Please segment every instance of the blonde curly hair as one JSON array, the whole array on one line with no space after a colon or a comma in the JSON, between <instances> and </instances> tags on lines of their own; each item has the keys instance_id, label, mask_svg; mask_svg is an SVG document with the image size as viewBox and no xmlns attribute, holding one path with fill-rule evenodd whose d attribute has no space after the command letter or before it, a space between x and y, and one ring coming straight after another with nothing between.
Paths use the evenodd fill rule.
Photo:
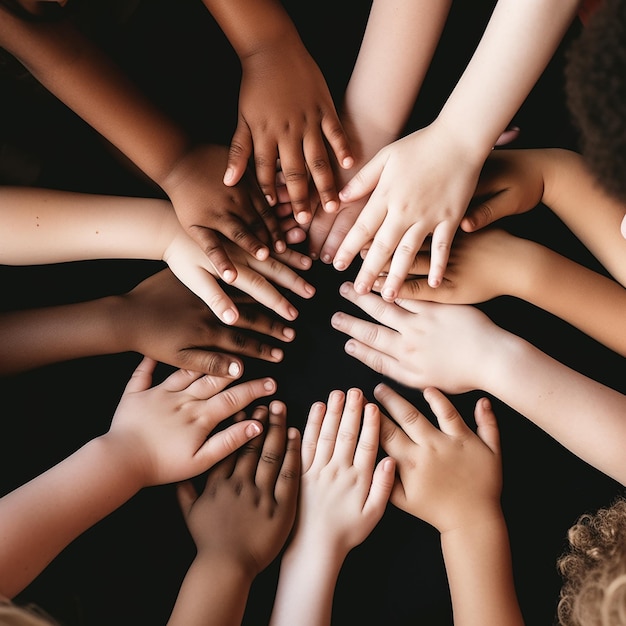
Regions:
<instances>
[{"instance_id":1,"label":"blonde curly hair","mask_svg":"<svg viewBox=\"0 0 626 626\"><path fill-rule=\"evenodd\" d=\"M557 612L559 626L626 626L626 498L620 496L608 507L599 509L595 514L588 513L581 515L568 532L569 548L558 558L557 567L564 581L560 594Z\"/></svg>"}]
</instances>

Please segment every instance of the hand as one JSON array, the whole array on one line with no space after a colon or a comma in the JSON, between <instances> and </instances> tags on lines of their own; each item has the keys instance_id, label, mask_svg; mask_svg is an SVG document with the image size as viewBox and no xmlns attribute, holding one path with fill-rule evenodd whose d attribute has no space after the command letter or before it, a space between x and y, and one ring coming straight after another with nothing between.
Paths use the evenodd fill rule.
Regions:
<instances>
[{"instance_id":1,"label":"hand","mask_svg":"<svg viewBox=\"0 0 626 626\"><path fill-rule=\"evenodd\" d=\"M482 164L460 149L454 137L438 131L437 125L433 124L387 146L378 152L340 192L342 202L351 203L371 192L369 199L335 255L334 266L339 270L345 270L364 246L371 245L355 280L358 293L367 293L387 262L392 261L381 293L386 301L393 301L417 253L428 236L432 236L429 284L435 288L439 285L444 274L454 235L474 192Z\"/></svg>"},{"instance_id":2,"label":"hand","mask_svg":"<svg viewBox=\"0 0 626 626\"><path fill-rule=\"evenodd\" d=\"M232 139L224 182L229 186L239 181L253 152L257 179L262 192L271 204L276 203L277 193L275 184L276 160L280 159L296 222L304 225L312 218L309 196L309 173L323 203L334 209L338 204L338 198L325 140L329 144L342 167L351 167L352 159L347 139L337 115L331 95L321 72L304 47L299 51L286 42L284 46L269 47L241 59L243 72L240 92L238 124Z\"/></svg>"},{"instance_id":3,"label":"hand","mask_svg":"<svg viewBox=\"0 0 626 626\"><path fill-rule=\"evenodd\" d=\"M272 562L285 542L294 522L299 485L300 459L300 437L297 429L286 427L286 406L276 401L270 404L268 425L268 408L256 407L252 417L264 425L263 433L249 442L245 448L231 454L210 470L202 494L198 495L192 483L186 481L178 486L179 503L187 525L196 545L199 557L206 558L217 567L222 563L233 563L244 570L251 579Z\"/></svg>"},{"instance_id":4,"label":"hand","mask_svg":"<svg viewBox=\"0 0 626 626\"><path fill-rule=\"evenodd\" d=\"M291 341L295 336L295 332L262 312L242 294L233 296L241 314L234 326L244 331L248 330L254 333L241 332L221 323L212 311L174 276L170 270L166 269L147 278L128 293L118 297L121 313L115 325L116 332L123 337L122 344L125 350L132 350L173 366L222 377L237 378L243 373L243 361L234 355L253 357L272 362L279 362L283 357L283 351L262 341L256 335L264 335L283 341Z\"/></svg>"},{"instance_id":5,"label":"hand","mask_svg":"<svg viewBox=\"0 0 626 626\"><path fill-rule=\"evenodd\" d=\"M426 278L429 269L430 257L429 248L426 246L420 251L409 269L409 275L397 293L399 298L418 300L429 300L442 303L469 304L484 302L502 295L511 295L510 284L519 276L526 250L517 245L521 240L503 230L495 229L487 229L471 234L459 233L455 240L441 285L435 289L429 286ZM379 292L384 284L384 277L380 277L374 282L373 290Z\"/></svg>"},{"instance_id":6,"label":"hand","mask_svg":"<svg viewBox=\"0 0 626 626\"><path fill-rule=\"evenodd\" d=\"M376 464L379 434L380 414L375 404L366 403L360 389L350 389L346 395L337 389L330 393L327 406L320 402L313 404L310 410L302 441L302 472L300 501L293 542L336 557L346 554L368 536L383 515L393 482L395 465L393 459L385 458Z\"/></svg>"},{"instance_id":7,"label":"hand","mask_svg":"<svg viewBox=\"0 0 626 626\"><path fill-rule=\"evenodd\" d=\"M437 387L448 393L461 393L480 388L480 381L490 372L481 370L477 363L484 363L483 370L487 370L489 362L484 359L490 345L503 340L506 333L475 307L403 300L389 304L374 294L358 295L349 282L340 287L340 293L379 323L363 320L341 312L335 313L331 319L332 327L352 337L345 345L346 352L374 370L403 384L420 389L430 386Z\"/></svg>"},{"instance_id":8,"label":"hand","mask_svg":"<svg viewBox=\"0 0 626 626\"><path fill-rule=\"evenodd\" d=\"M542 200L544 189L543 160L540 156L545 152L540 150L497 150L490 155L484 164L472 202L460 225L463 231L470 232L478 230L505 216L524 213L537 206Z\"/></svg>"},{"instance_id":9,"label":"hand","mask_svg":"<svg viewBox=\"0 0 626 626\"><path fill-rule=\"evenodd\" d=\"M277 384L270 378L254 380L226 388L231 380L201 374L188 370L177 370L157 386L150 387L156 362L145 356L128 383L114 415L109 431L102 436L126 449L130 458L129 464L134 466L143 486L163 484L184 480L200 474L260 433L261 429L258 421L240 421L211 435L217 426L259 398L274 394Z\"/></svg>"},{"instance_id":10,"label":"hand","mask_svg":"<svg viewBox=\"0 0 626 626\"><path fill-rule=\"evenodd\" d=\"M464 526L478 524L489 518L501 516L500 499L502 488L501 450L497 422L489 401L485 397L477 401L475 412L477 435L470 429L448 399L436 388L425 388L424 396L436 416L440 429L436 428L424 415L388 386L381 384L374 389L375 396L395 421L383 416L381 427L381 444L384 450L396 459L398 470L390 501L397 507L431 524L442 533Z\"/></svg>"},{"instance_id":11,"label":"hand","mask_svg":"<svg viewBox=\"0 0 626 626\"><path fill-rule=\"evenodd\" d=\"M228 149L223 146L206 144L193 148L180 160L166 178L163 187L173 205L181 225L211 261L219 277L231 284L236 279L237 272L218 234L219 233L259 260L265 260L270 252L268 245L273 244L275 252L284 252L285 245L277 218L249 173L241 176L236 187L226 187L222 181L222 175L227 159Z\"/></svg>"},{"instance_id":12,"label":"hand","mask_svg":"<svg viewBox=\"0 0 626 626\"><path fill-rule=\"evenodd\" d=\"M232 285L251 296L260 303L271 309L286 319L291 320L297 318L298 312L289 302L271 283L268 279L281 286L288 288L294 293L304 298L310 298L315 294L315 288L298 275L291 267L303 270L310 268L312 259L289 248L282 253L274 253L266 260L260 261L230 242L225 241L221 243L228 252L237 270L237 276ZM216 279L212 275L215 271L208 259L182 229L178 229L168 242L162 257L179 279L208 305L224 323L233 324L237 320L239 312L233 301L219 285Z\"/></svg>"}]
</instances>

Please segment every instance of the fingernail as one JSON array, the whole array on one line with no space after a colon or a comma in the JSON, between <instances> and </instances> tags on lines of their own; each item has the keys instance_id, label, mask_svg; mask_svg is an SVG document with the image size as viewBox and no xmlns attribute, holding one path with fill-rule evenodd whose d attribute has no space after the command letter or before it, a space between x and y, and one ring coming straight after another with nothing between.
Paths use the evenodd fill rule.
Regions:
<instances>
[{"instance_id":1,"label":"fingernail","mask_svg":"<svg viewBox=\"0 0 626 626\"><path fill-rule=\"evenodd\" d=\"M284 328L282 332L283 336L290 340L294 338L296 334L294 329L290 328Z\"/></svg>"},{"instance_id":2,"label":"fingernail","mask_svg":"<svg viewBox=\"0 0 626 626\"><path fill-rule=\"evenodd\" d=\"M265 198L266 200L270 206L273 206L274 204L274 199L271 195L267 194L266 193Z\"/></svg>"},{"instance_id":3,"label":"fingernail","mask_svg":"<svg viewBox=\"0 0 626 626\"><path fill-rule=\"evenodd\" d=\"M341 283L339 290L340 294L345 296L346 295L349 293L350 289L349 284L347 283L343 283L342 285Z\"/></svg>"},{"instance_id":4,"label":"fingernail","mask_svg":"<svg viewBox=\"0 0 626 626\"><path fill-rule=\"evenodd\" d=\"M228 283L232 283L236 278L236 274L234 271L230 270L226 270L224 273L223 277L224 281Z\"/></svg>"},{"instance_id":5,"label":"fingernail","mask_svg":"<svg viewBox=\"0 0 626 626\"><path fill-rule=\"evenodd\" d=\"M278 348L272 348L270 352L271 356L275 359L280 361L283 357L283 351Z\"/></svg>"},{"instance_id":6,"label":"fingernail","mask_svg":"<svg viewBox=\"0 0 626 626\"><path fill-rule=\"evenodd\" d=\"M395 298L396 294L394 290L388 288L383 290L382 295L385 300L393 301Z\"/></svg>"},{"instance_id":7,"label":"fingernail","mask_svg":"<svg viewBox=\"0 0 626 626\"><path fill-rule=\"evenodd\" d=\"M229 184L232 180L234 176L234 171L232 168L228 167L225 172L223 180L224 184Z\"/></svg>"},{"instance_id":8,"label":"fingernail","mask_svg":"<svg viewBox=\"0 0 626 626\"><path fill-rule=\"evenodd\" d=\"M325 210L328 212L334 212L337 210L338 206L337 202L333 200L334 201L330 201L325 204Z\"/></svg>"},{"instance_id":9,"label":"fingernail","mask_svg":"<svg viewBox=\"0 0 626 626\"><path fill-rule=\"evenodd\" d=\"M261 425L257 422L251 422L247 427L245 431L246 435L250 436L248 437L253 437L259 435L262 431Z\"/></svg>"},{"instance_id":10,"label":"fingernail","mask_svg":"<svg viewBox=\"0 0 626 626\"><path fill-rule=\"evenodd\" d=\"M269 391L273 391L275 388L275 382L271 379L266 379L263 384L265 390Z\"/></svg>"},{"instance_id":11,"label":"fingernail","mask_svg":"<svg viewBox=\"0 0 626 626\"><path fill-rule=\"evenodd\" d=\"M345 270L347 266L345 262L341 260L335 260L334 265L335 269L341 271Z\"/></svg>"},{"instance_id":12,"label":"fingernail","mask_svg":"<svg viewBox=\"0 0 626 626\"><path fill-rule=\"evenodd\" d=\"M232 324L236 321L237 317L236 311L233 309L227 309L223 314L223 321L228 324Z\"/></svg>"},{"instance_id":13,"label":"fingernail","mask_svg":"<svg viewBox=\"0 0 626 626\"><path fill-rule=\"evenodd\" d=\"M239 375L241 373L241 369L240 365L236 362L231 362L228 368L228 371L229 375L234 377Z\"/></svg>"},{"instance_id":14,"label":"fingernail","mask_svg":"<svg viewBox=\"0 0 626 626\"><path fill-rule=\"evenodd\" d=\"M352 167L354 163L354 159L351 157L345 157L342 162L342 166L347 169L351 168Z\"/></svg>"}]
</instances>

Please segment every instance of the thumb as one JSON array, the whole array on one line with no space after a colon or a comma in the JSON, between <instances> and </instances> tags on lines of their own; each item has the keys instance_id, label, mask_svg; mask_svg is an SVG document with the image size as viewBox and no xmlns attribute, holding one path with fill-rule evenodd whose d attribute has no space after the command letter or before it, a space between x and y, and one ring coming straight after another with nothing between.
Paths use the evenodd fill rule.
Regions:
<instances>
[{"instance_id":1,"label":"thumb","mask_svg":"<svg viewBox=\"0 0 626 626\"><path fill-rule=\"evenodd\" d=\"M477 426L477 433L481 440L495 453L500 453L500 439L499 430L496 417L493 411L491 403L487 398L483 397L477 401L475 409L475 419Z\"/></svg>"},{"instance_id":2,"label":"thumb","mask_svg":"<svg viewBox=\"0 0 626 626\"><path fill-rule=\"evenodd\" d=\"M384 155L379 152L354 175L339 192L339 197L341 201L347 203L355 201L364 197L374 190L379 180L386 160Z\"/></svg>"},{"instance_id":3,"label":"thumb","mask_svg":"<svg viewBox=\"0 0 626 626\"><path fill-rule=\"evenodd\" d=\"M149 389L152 383L152 376L157 363L154 359L145 356L134 371L125 388L125 392L135 393Z\"/></svg>"}]
</instances>

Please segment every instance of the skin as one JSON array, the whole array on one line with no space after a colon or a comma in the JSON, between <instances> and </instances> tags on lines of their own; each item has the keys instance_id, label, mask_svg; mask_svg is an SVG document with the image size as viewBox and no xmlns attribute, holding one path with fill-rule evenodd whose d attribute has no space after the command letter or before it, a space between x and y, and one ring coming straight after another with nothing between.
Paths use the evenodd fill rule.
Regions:
<instances>
[{"instance_id":1,"label":"skin","mask_svg":"<svg viewBox=\"0 0 626 626\"><path fill-rule=\"evenodd\" d=\"M0 6L0 45L17 58L41 84L118 149L168 196L183 228L208 258L221 278L231 283L237 278L237 270L223 242L228 239L259 260L267 259L271 248L279 253L285 250L284 239L275 215L251 175L243 176L235 187L227 187L222 180L228 157L228 147L211 144L196 144L181 128L154 106L127 76L87 37L68 20L38 23L21 19Z\"/></svg>"},{"instance_id":2,"label":"skin","mask_svg":"<svg viewBox=\"0 0 626 626\"><path fill-rule=\"evenodd\" d=\"M369 249L355 280L356 290L362 294L368 292L386 264L390 264L381 295L390 302L395 298L413 259L427 237L432 236L429 284L437 288L443 277L454 236L475 189L482 166L493 147L545 68L575 15L579 0L555 3L543 0L519 3L514 0L500 0L495 7L486 29L466 69L436 118L431 124L397 140L379 151L340 191L340 199L344 205L368 197L365 205L335 254L333 264L340 271L345 270L367 244ZM527 41L531 39L537 44L528 49Z\"/></svg>"},{"instance_id":3,"label":"skin","mask_svg":"<svg viewBox=\"0 0 626 626\"><path fill-rule=\"evenodd\" d=\"M260 339L258 335L286 342L295 338L295 331L266 314L242 295L234 297L242 313L233 327L225 326L205 304L184 286L167 268L147 278L126 294L109 296L89 301L0 314L0 343L4 348L0 360L0 375L10 375L62 361L98 355L134 351L173 366L233 379L242 375L244 367L242 356L255 358L274 363L282 360L284 351Z\"/></svg>"},{"instance_id":4,"label":"skin","mask_svg":"<svg viewBox=\"0 0 626 626\"><path fill-rule=\"evenodd\" d=\"M381 447L396 459L397 471L391 501L394 505L434 526L439 532L453 608L455 626L520 626L524 624L515 591L507 527L500 503L502 487L502 458L497 422L487 397L478 400L474 414L478 432L473 432L445 396L436 388L425 388L424 396L436 416L439 428L433 425L428 418L385 384L379 384L373 394L394 419L383 416L381 426Z\"/></svg>"},{"instance_id":5,"label":"skin","mask_svg":"<svg viewBox=\"0 0 626 626\"><path fill-rule=\"evenodd\" d=\"M291 200L294 219L301 224L308 223L312 217L309 196L309 177L311 178L321 201L330 210L337 210L339 202L330 156L334 156L341 167L350 168L353 162L350 146L338 116L326 82L317 65L304 46L294 25L281 3L274 0L203 0L231 43L240 60L242 69L238 122L232 138L224 181L228 185L234 185L241 179L249 159L253 157L257 181L270 205L277 203L276 165L279 158Z\"/></svg>"},{"instance_id":6,"label":"skin","mask_svg":"<svg viewBox=\"0 0 626 626\"><path fill-rule=\"evenodd\" d=\"M302 439L302 472L298 512L295 526L282 559L276 595L270 622L271 626L293 625L308 626L330 624L335 586L343 563L350 550L364 541L382 517L393 485L395 465L393 458L386 457L377 462L381 416L377 405L366 402L360 389L352 388L345 393L339 390L330 392L327 403L317 402L311 407Z\"/></svg>"},{"instance_id":7,"label":"skin","mask_svg":"<svg viewBox=\"0 0 626 626\"><path fill-rule=\"evenodd\" d=\"M190 481L178 485L178 500L186 523L196 545L197 553L183 580L168 625L200 626L224 626L241 624L250 588L255 577L275 559L287 539L295 518L299 486L300 458L300 436L297 429L286 427L287 414L285 404L273 401L269 407L257 407L252 418L263 424L263 433L213 467L208 473L204 489L200 495Z\"/></svg>"},{"instance_id":8,"label":"skin","mask_svg":"<svg viewBox=\"0 0 626 626\"><path fill-rule=\"evenodd\" d=\"M232 324L238 320L239 312L233 300L220 285L215 268L181 226L169 201L147 198L130 198L30 188L3 187L0 191L0 201L3 207L0 217L0 262L11 265L24 265L111 258L164 260L175 275L213 311L223 323ZM290 249L281 254L274 253L268 260L260 261L232 244L224 242L237 266L237 276L233 285L285 319L294 320L299 313L274 285L286 288L304 298L312 297L316 290L295 271L309 269L311 262L309 258Z\"/></svg>"},{"instance_id":9,"label":"skin","mask_svg":"<svg viewBox=\"0 0 626 626\"><path fill-rule=\"evenodd\" d=\"M136 369L126 387L107 432L87 443L66 459L0 499L0 594L11 599L22 590L73 540L146 487L182 481L202 473L260 433L263 425L255 420L241 420L211 435L217 426L259 398L274 394L276 383L269 378L250 381L228 388L229 379L206 376L190 370L177 370L157 386L151 387L156 361L145 357Z\"/></svg>"},{"instance_id":10,"label":"skin","mask_svg":"<svg viewBox=\"0 0 626 626\"><path fill-rule=\"evenodd\" d=\"M626 484L622 445L626 432L623 416L626 409L626 398L620 393L569 368L539 350L523 339L499 327L473 306L402 300L389 304L376 294L359 295L349 282L341 287L341 294L373 318L373 322L339 312L331 320L333 327L351 337L344 346L347 352L376 371L410 387L422 389L432 386L452 394L481 389L491 394L531 421L578 457L622 484Z\"/></svg>"},{"instance_id":11,"label":"skin","mask_svg":"<svg viewBox=\"0 0 626 626\"><path fill-rule=\"evenodd\" d=\"M504 295L514 296L529 302L561 318L620 354L626 355L626 337L620 333L623 306L626 306L626 242L620 231L626 212L626 205L601 192L579 154L559 149L501 150L488 159L476 192L477 201L461 224L469 232L458 235L442 283L437 289L430 288L426 279L429 267L428 249L422 250L411 265L409 276L399 292L401 298L461 304L479 303ZM540 203L547 205L610 272L614 278L599 274L535 242L519 238L497 228L486 228L502 217L524 213ZM382 289L384 278L374 282L374 290ZM593 220L589 219L589 206L593 206Z\"/></svg>"}]
</instances>

